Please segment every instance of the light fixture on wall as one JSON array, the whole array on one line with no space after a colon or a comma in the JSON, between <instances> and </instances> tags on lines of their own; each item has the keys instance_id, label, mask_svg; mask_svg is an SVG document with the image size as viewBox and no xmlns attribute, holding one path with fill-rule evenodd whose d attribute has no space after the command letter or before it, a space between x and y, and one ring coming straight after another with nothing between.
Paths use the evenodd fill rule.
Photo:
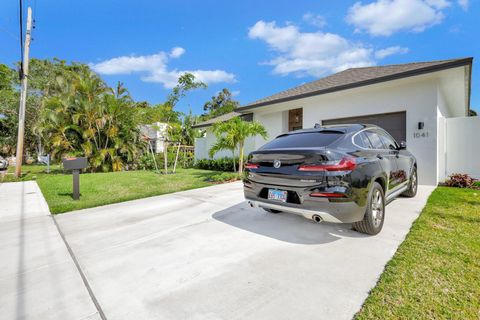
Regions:
<instances>
[{"instance_id":1,"label":"light fixture on wall","mask_svg":"<svg viewBox=\"0 0 480 320\"><path fill-rule=\"evenodd\" d=\"M418 130L423 130L424 128L424 122L418 122Z\"/></svg>"}]
</instances>

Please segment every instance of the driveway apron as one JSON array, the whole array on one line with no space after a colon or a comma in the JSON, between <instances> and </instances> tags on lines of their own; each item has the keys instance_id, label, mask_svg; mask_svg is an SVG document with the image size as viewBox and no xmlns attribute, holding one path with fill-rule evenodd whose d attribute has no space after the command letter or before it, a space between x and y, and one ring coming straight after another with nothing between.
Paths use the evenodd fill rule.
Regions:
<instances>
[{"instance_id":1,"label":"driveway apron","mask_svg":"<svg viewBox=\"0 0 480 320\"><path fill-rule=\"evenodd\" d=\"M420 186L416 198L399 198L387 206L385 226L378 236L369 236L352 231L349 224L317 224L298 216L285 213L271 214L259 209L250 208L244 200L241 182L236 182L100 207L59 215L57 221L80 264L93 291L108 319L331 319L350 319L360 308L368 293L375 285L386 263L390 260L424 206L434 187Z\"/></svg>"}]
</instances>

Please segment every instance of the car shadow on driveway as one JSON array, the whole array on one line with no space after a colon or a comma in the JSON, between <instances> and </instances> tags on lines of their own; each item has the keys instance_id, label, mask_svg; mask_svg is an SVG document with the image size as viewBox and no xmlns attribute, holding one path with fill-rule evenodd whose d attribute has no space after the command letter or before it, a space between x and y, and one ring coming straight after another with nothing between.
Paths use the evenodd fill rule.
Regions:
<instances>
[{"instance_id":1,"label":"car shadow on driveway","mask_svg":"<svg viewBox=\"0 0 480 320\"><path fill-rule=\"evenodd\" d=\"M247 231L289 243L310 245L330 243L345 238L360 238L367 237L367 235L361 234L351 229L351 224L322 223L318 224L312 221L298 215L282 212L277 214L267 213L263 209L251 208L245 201L225 209L217 212L212 215L213 219Z\"/></svg>"}]
</instances>

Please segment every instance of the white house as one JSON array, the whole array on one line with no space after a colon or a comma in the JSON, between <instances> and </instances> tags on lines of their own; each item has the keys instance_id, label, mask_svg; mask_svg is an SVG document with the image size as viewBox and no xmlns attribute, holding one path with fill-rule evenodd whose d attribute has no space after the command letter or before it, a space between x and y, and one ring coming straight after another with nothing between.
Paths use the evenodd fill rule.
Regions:
<instances>
[{"instance_id":1,"label":"white house","mask_svg":"<svg viewBox=\"0 0 480 320\"><path fill-rule=\"evenodd\" d=\"M164 150L164 143L167 131L167 123L156 122L150 125L140 125L140 131L144 138L148 140L151 146L155 153L162 153Z\"/></svg>"},{"instance_id":2,"label":"white house","mask_svg":"<svg viewBox=\"0 0 480 320\"><path fill-rule=\"evenodd\" d=\"M209 126L216 121L225 121L227 117L241 116L261 122L269 132L269 140L288 131L312 127L316 124L367 123L379 125L388 131L399 141L406 141L408 149L416 156L418 164L419 183L435 185L451 173L463 172L480 178L480 117L469 117L470 105L471 77L473 58L457 59L348 69L321 79L275 94L238 108L236 112L207 122L198 124L197 127L206 128L206 136L196 140L195 154L197 159L208 157L208 150L215 140ZM266 142L260 136L249 140L246 147L247 152L257 149ZM228 152L216 156L232 156Z\"/></svg>"}]
</instances>

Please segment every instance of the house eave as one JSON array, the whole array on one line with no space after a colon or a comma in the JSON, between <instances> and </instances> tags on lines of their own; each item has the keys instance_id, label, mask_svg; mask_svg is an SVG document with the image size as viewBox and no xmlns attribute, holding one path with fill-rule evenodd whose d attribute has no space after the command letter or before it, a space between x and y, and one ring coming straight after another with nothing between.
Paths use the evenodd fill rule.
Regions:
<instances>
[{"instance_id":1,"label":"house eave","mask_svg":"<svg viewBox=\"0 0 480 320\"><path fill-rule=\"evenodd\" d=\"M323 89L302 94L297 95L249 105L237 108L235 111L242 112L256 108L270 105L285 102L297 100L304 98L336 92L385 82L431 73L448 69L465 66L469 67L470 72L470 80L468 84L467 111L468 112L470 108L471 80L471 72L473 61L472 57L466 58L444 63L444 64L426 67L419 69L404 72L368 80L338 86L326 89Z\"/></svg>"}]
</instances>

